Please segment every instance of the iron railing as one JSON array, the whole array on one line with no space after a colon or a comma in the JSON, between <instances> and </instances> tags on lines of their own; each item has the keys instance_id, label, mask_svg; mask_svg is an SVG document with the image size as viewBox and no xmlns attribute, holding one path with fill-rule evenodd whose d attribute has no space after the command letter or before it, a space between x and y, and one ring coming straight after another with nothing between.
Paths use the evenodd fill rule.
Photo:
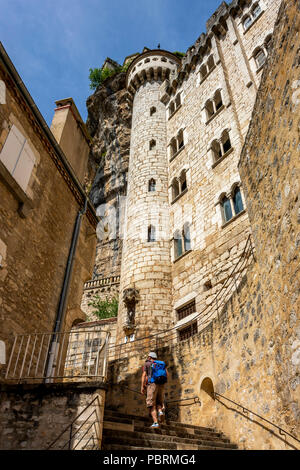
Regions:
<instances>
[{"instance_id":1,"label":"iron railing","mask_svg":"<svg viewBox=\"0 0 300 470\"><path fill-rule=\"evenodd\" d=\"M99 450L101 443L100 401L97 395L73 420L58 436L47 448L47 450Z\"/></svg>"},{"instance_id":2,"label":"iron railing","mask_svg":"<svg viewBox=\"0 0 300 470\"><path fill-rule=\"evenodd\" d=\"M242 409L243 414L246 415L250 414L258 418L269 425L270 425L277 430L278 430L280 436L276 436L278 437L282 436L284 437L288 436L299 443L300 443L299 439L282 428L269 420L238 403L216 392L214 392L214 396L217 401L223 405L226 406L218 397L220 397L235 405L237 407L241 409ZM296 449L300 448L296 448L285 440L286 444L287 444ZM256 422L256 424L261 424L257 422Z\"/></svg>"},{"instance_id":3,"label":"iron railing","mask_svg":"<svg viewBox=\"0 0 300 470\"><path fill-rule=\"evenodd\" d=\"M53 381L85 377L106 380L107 374L107 361L110 333L96 328L92 329L79 329L66 332L56 333L44 333L22 334L16 335L10 356L6 372L5 379L9 381Z\"/></svg>"},{"instance_id":4,"label":"iron railing","mask_svg":"<svg viewBox=\"0 0 300 470\"><path fill-rule=\"evenodd\" d=\"M254 249L251 239L251 235L249 235L244 248L237 262L220 289L215 294L209 304L207 305L187 323L182 325L182 328L196 322L198 327L194 329L198 333L204 330L215 318L220 319L220 313L227 302L238 289L241 284L249 266L255 258ZM143 354L146 349L154 350L178 342L179 338L179 326L174 327L155 334L136 339L130 342L111 345L108 350L108 356L109 360L119 359L123 357L130 357L139 353Z\"/></svg>"}]
</instances>

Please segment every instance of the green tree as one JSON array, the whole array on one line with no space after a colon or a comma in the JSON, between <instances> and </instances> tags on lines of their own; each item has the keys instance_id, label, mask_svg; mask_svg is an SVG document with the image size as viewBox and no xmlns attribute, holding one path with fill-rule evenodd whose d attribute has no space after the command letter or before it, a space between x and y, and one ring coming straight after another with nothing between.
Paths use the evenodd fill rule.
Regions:
<instances>
[{"instance_id":1,"label":"green tree","mask_svg":"<svg viewBox=\"0 0 300 470\"><path fill-rule=\"evenodd\" d=\"M95 309L91 312L100 319L104 319L114 317L116 317L118 312L118 300L116 297L106 298L105 300L101 299L99 295L95 295L92 300L87 304Z\"/></svg>"}]
</instances>

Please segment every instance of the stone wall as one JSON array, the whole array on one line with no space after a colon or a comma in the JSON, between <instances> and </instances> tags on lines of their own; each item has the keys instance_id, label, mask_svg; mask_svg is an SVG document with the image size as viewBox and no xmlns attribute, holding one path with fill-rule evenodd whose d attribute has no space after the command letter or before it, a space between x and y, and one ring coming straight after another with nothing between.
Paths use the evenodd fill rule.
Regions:
<instances>
[{"instance_id":1,"label":"stone wall","mask_svg":"<svg viewBox=\"0 0 300 470\"><path fill-rule=\"evenodd\" d=\"M50 445L92 401L96 398L93 404L81 416L75 423L73 429L74 433L76 428L86 421L90 414L93 414L88 420L88 426L93 424L97 416L97 423L100 440L99 444L101 447L102 427L105 398L105 387L99 383L94 384L58 384L1 386L0 411L1 420L0 439L0 450L46 450ZM69 439L70 429L57 442L52 449L62 449ZM83 434L82 430L72 441L71 448L79 449L82 444L77 441ZM85 423L83 429L87 431ZM68 450L68 446L63 449Z\"/></svg>"}]
</instances>

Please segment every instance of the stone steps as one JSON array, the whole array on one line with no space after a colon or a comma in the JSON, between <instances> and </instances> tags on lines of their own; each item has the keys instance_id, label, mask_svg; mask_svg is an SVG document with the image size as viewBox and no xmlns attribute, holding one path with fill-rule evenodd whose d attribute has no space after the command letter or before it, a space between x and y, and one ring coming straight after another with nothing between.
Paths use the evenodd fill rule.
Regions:
<instances>
[{"instance_id":1,"label":"stone steps","mask_svg":"<svg viewBox=\"0 0 300 470\"><path fill-rule=\"evenodd\" d=\"M227 450L237 449L237 446L231 443L223 434L212 429L188 424L173 422L173 421L161 424L159 428L155 429L151 428L151 419L147 417L127 415L109 410L105 410L104 419L103 431L102 450L208 450Z\"/></svg>"}]
</instances>

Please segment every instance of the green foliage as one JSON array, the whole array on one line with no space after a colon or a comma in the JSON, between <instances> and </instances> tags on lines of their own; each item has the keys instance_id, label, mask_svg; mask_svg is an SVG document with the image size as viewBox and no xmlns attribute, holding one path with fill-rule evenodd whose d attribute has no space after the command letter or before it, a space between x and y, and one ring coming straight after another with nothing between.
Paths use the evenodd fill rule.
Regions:
<instances>
[{"instance_id":1,"label":"green foliage","mask_svg":"<svg viewBox=\"0 0 300 470\"><path fill-rule=\"evenodd\" d=\"M102 68L103 69L96 68L94 69L90 68L89 71L90 88L95 89L101 84L108 78L123 72L126 72L129 66L133 59L126 64L127 65L117 67L116 69Z\"/></svg>"},{"instance_id":2,"label":"green foliage","mask_svg":"<svg viewBox=\"0 0 300 470\"><path fill-rule=\"evenodd\" d=\"M185 56L185 53L177 51L173 52L173 54L177 56L179 58L181 58Z\"/></svg>"},{"instance_id":3,"label":"green foliage","mask_svg":"<svg viewBox=\"0 0 300 470\"><path fill-rule=\"evenodd\" d=\"M114 317L116 317L118 312L118 299L114 297L108 298L104 300L101 299L99 295L95 295L92 300L88 305L93 307L95 309L91 312L100 319L104 319Z\"/></svg>"}]
</instances>

